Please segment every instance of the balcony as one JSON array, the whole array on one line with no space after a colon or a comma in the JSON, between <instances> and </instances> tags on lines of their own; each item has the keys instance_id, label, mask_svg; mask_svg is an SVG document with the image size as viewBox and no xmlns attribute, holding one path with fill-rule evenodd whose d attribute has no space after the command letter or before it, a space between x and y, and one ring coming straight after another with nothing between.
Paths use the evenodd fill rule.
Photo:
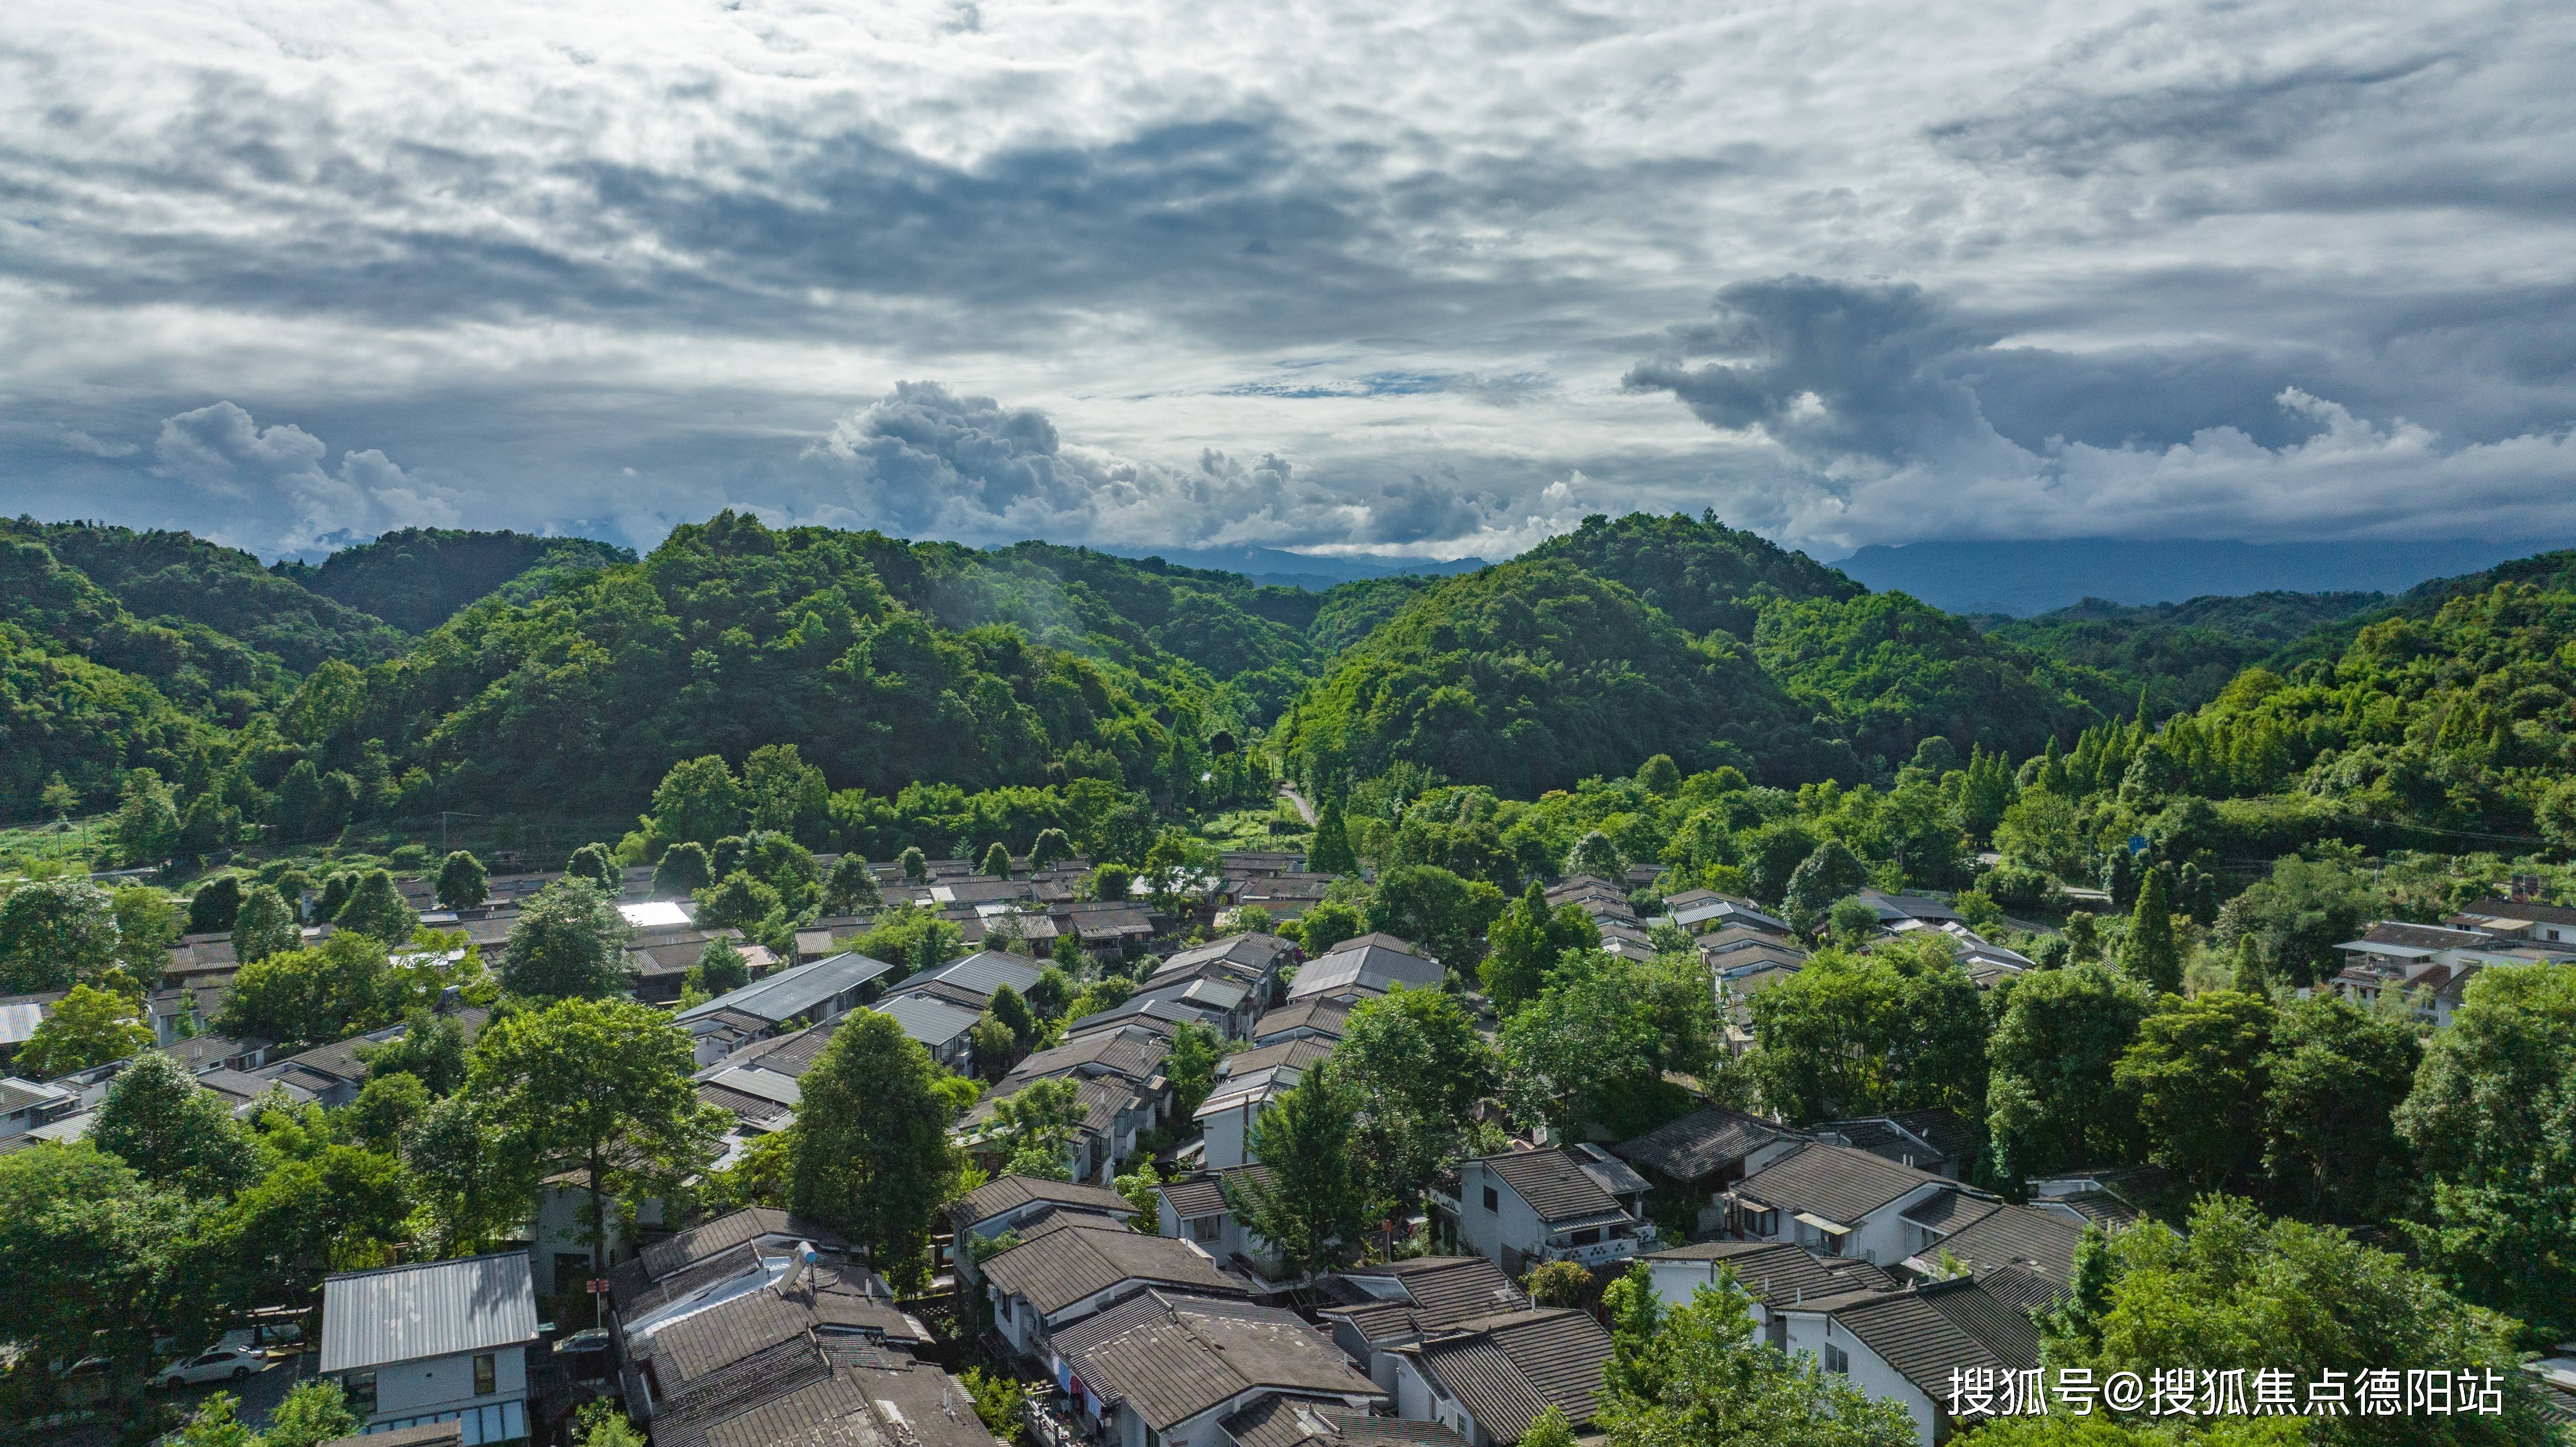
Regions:
<instances>
[{"instance_id":1,"label":"balcony","mask_svg":"<svg viewBox=\"0 0 2576 1447\"><path fill-rule=\"evenodd\" d=\"M1643 1223L1638 1226L1614 1228L1604 1233L1603 1239L1587 1243L1550 1241L1542 1248L1541 1257L1549 1261L1572 1261L1588 1267L1596 1267L1635 1256L1654 1249L1657 1228L1651 1223Z\"/></svg>"}]
</instances>

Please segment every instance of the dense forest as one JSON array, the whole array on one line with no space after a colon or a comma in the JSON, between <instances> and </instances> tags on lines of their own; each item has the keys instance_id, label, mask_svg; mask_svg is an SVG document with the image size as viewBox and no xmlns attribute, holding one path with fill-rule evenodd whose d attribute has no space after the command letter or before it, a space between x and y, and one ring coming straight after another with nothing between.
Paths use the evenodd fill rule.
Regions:
<instances>
[{"instance_id":1,"label":"dense forest","mask_svg":"<svg viewBox=\"0 0 2576 1447\"><path fill-rule=\"evenodd\" d=\"M1111 789L1151 813L1255 801L1275 769L1321 797L1397 775L1528 802L1668 756L1685 776L1730 767L1756 787L1895 791L1911 763L1991 754L2023 785L2053 747L2091 805L2030 855L2063 864L2140 829L2187 852L2248 859L2334 838L2366 845L2553 838L2566 811L2569 558L2550 554L2404 595L2259 595L2142 609L2089 606L1987 630L1898 594L1871 594L1827 566L1705 517L1597 517L1519 560L1458 577L1371 579L1317 593L1043 542L990 551L720 516L676 531L644 558L580 540L426 531L395 533L312 566L277 567L186 536L82 524L9 523L0 559L15 603L0 625L0 721L10 739L0 809L19 819L118 807L147 768L199 845L220 850L264 831L289 842L450 812L634 814L677 762L789 743L823 782L805 831L817 848L882 836L891 817L961 817L919 802L935 791Z\"/></svg>"}]
</instances>

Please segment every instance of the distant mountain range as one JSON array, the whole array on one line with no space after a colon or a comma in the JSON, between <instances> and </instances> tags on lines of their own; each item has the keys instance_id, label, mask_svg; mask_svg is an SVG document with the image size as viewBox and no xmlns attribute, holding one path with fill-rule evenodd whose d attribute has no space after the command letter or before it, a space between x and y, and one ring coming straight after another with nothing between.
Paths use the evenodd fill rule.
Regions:
<instances>
[{"instance_id":1,"label":"distant mountain range","mask_svg":"<svg viewBox=\"0 0 2576 1447\"><path fill-rule=\"evenodd\" d=\"M2482 570L2503 561L2570 544L2570 539L2532 538L2509 541L2462 541L2249 544L2237 542L2095 540L1931 541L1898 546L1866 546L1835 566L1875 591L1899 590L1953 613L2027 617L2094 599L2130 605L2151 605L2213 595L2237 596L2261 592L2399 592L2431 579Z\"/></svg>"},{"instance_id":2,"label":"distant mountain range","mask_svg":"<svg viewBox=\"0 0 2576 1447\"><path fill-rule=\"evenodd\" d=\"M1341 583L1397 576L1443 576L1473 572L1488 565L1481 557L1452 560L1319 556L1299 554L1279 549L1245 546L1208 549L1162 549L1102 547L1095 550L1135 560L1157 558L1176 566L1243 574L1259 584L1323 591Z\"/></svg>"}]
</instances>

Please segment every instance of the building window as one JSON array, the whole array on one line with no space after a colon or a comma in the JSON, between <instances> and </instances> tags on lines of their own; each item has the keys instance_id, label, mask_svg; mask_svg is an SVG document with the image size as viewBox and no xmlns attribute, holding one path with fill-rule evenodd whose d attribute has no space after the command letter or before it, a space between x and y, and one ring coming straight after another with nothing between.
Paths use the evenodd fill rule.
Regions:
<instances>
[{"instance_id":1,"label":"building window","mask_svg":"<svg viewBox=\"0 0 2576 1447\"><path fill-rule=\"evenodd\" d=\"M1823 1358L1825 1369L1830 1373L1847 1375L1849 1370L1849 1360L1847 1352L1837 1346L1827 1343L1823 1349Z\"/></svg>"},{"instance_id":2,"label":"building window","mask_svg":"<svg viewBox=\"0 0 2576 1447\"><path fill-rule=\"evenodd\" d=\"M374 1372L352 1374L344 1379L344 1390L347 1407L363 1423L377 1411L377 1378Z\"/></svg>"},{"instance_id":3,"label":"building window","mask_svg":"<svg viewBox=\"0 0 2576 1447\"><path fill-rule=\"evenodd\" d=\"M1482 1191L1482 1205L1484 1210L1488 1212L1494 1212L1498 1210L1498 1192L1493 1186L1485 1186Z\"/></svg>"},{"instance_id":4,"label":"building window","mask_svg":"<svg viewBox=\"0 0 2576 1447\"><path fill-rule=\"evenodd\" d=\"M1601 1239L1601 1228L1586 1228L1586 1229L1572 1233L1569 1240L1573 1246L1585 1246L1598 1243Z\"/></svg>"},{"instance_id":5,"label":"building window","mask_svg":"<svg viewBox=\"0 0 2576 1447\"><path fill-rule=\"evenodd\" d=\"M497 1392L497 1366L495 1353L476 1354L472 1359L473 1395L478 1397L493 1395Z\"/></svg>"},{"instance_id":6,"label":"building window","mask_svg":"<svg viewBox=\"0 0 2576 1447\"><path fill-rule=\"evenodd\" d=\"M1212 1244L1221 1240L1223 1216L1204 1216L1191 1220L1192 1238L1200 1244Z\"/></svg>"},{"instance_id":7,"label":"building window","mask_svg":"<svg viewBox=\"0 0 2576 1447\"><path fill-rule=\"evenodd\" d=\"M1770 1316L1765 1328L1766 1339L1773 1348L1785 1354L1788 1346L1788 1324L1786 1318L1775 1313Z\"/></svg>"}]
</instances>

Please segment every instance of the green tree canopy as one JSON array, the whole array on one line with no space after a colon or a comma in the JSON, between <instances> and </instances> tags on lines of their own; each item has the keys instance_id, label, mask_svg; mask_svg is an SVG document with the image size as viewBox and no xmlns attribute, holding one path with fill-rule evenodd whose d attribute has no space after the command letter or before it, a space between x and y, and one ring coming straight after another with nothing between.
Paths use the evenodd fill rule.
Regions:
<instances>
[{"instance_id":1,"label":"green tree canopy","mask_svg":"<svg viewBox=\"0 0 2576 1447\"><path fill-rule=\"evenodd\" d=\"M1744 1062L1764 1104L1790 1121L1803 1122L1938 1107L1974 1117L1986 1095L1987 1023L1979 991L1936 936L1917 947L1893 944L1865 956L1830 947L1819 951L1795 974L1753 996L1750 1009L1757 1048Z\"/></svg>"},{"instance_id":2,"label":"green tree canopy","mask_svg":"<svg viewBox=\"0 0 2576 1447\"><path fill-rule=\"evenodd\" d=\"M118 1156L86 1142L30 1147L0 1157L0 1337L27 1349L36 1361L69 1364L103 1351L129 1372L142 1371L172 1239L187 1226L187 1197L157 1188Z\"/></svg>"},{"instance_id":3,"label":"green tree canopy","mask_svg":"<svg viewBox=\"0 0 2576 1447\"><path fill-rule=\"evenodd\" d=\"M1372 1194L1408 1215L1443 1168L1462 1152L1471 1109L1495 1089L1498 1076L1493 1054L1456 998L1437 989L1400 989L1360 1002L1352 1011L1331 1059L1361 1103L1356 1136L1363 1159L1373 1166Z\"/></svg>"},{"instance_id":4,"label":"green tree canopy","mask_svg":"<svg viewBox=\"0 0 2576 1447\"><path fill-rule=\"evenodd\" d=\"M1594 1423L1614 1447L1698 1447L1714 1443L1756 1442L1787 1447L1911 1447L1919 1430L1901 1403L1874 1395L1845 1376L1827 1373L1809 1354L1791 1359L1759 1340L1743 1294L1730 1285L1700 1288L1689 1302L1665 1312L1660 1330L1618 1364L1624 1369L1607 1375Z\"/></svg>"},{"instance_id":5,"label":"green tree canopy","mask_svg":"<svg viewBox=\"0 0 2576 1447\"><path fill-rule=\"evenodd\" d=\"M951 1115L936 1085L940 1069L891 1017L864 1008L842 1018L828 1044L802 1079L799 1139L792 1193L796 1209L828 1222L869 1249L872 1263L900 1286L917 1286L927 1278L926 1250L935 1218L959 1167L945 1133Z\"/></svg>"},{"instance_id":6,"label":"green tree canopy","mask_svg":"<svg viewBox=\"0 0 2576 1447\"><path fill-rule=\"evenodd\" d=\"M378 869L359 877L348 899L332 919L342 929L363 933L389 946L407 943L419 926L418 915L405 900L389 871Z\"/></svg>"},{"instance_id":7,"label":"green tree canopy","mask_svg":"<svg viewBox=\"0 0 2576 1447\"><path fill-rule=\"evenodd\" d=\"M1478 969L1486 992L1501 1017L1507 1019L1541 990L1548 972L1569 952L1579 953L1599 948L1600 935L1597 926L1579 905L1569 903L1550 910L1541 884L1533 880L1520 897L1505 908L1488 929L1488 950ZM1312 948L1313 913L1308 912L1309 948Z\"/></svg>"},{"instance_id":8,"label":"green tree canopy","mask_svg":"<svg viewBox=\"0 0 2576 1447\"><path fill-rule=\"evenodd\" d=\"M1366 1166L1355 1152L1360 1098L1326 1059L1309 1066L1297 1083L1263 1109L1250 1134L1248 1156L1269 1167L1266 1178L1249 1174L1227 1178L1224 1190L1241 1224L1277 1249L1285 1265L1312 1278L1358 1248L1373 1205Z\"/></svg>"},{"instance_id":9,"label":"green tree canopy","mask_svg":"<svg viewBox=\"0 0 2576 1447\"><path fill-rule=\"evenodd\" d=\"M1990 1008L2000 1011L1989 1045L1988 1125L1999 1178L2009 1183L2049 1170L2132 1158L2138 1135L2135 1108L2118 1090L2113 1074L2152 1005L2143 987L2094 963L2023 975L1999 985Z\"/></svg>"},{"instance_id":10,"label":"green tree canopy","mask_svg":"<svg viewBox=\"0 0 2576 1447\"><path fill-rule=\"evenodd\" d=\"M14 1063L16 1070L45 1079L130 1057L154 1044L152 1031L141 1022L139 1005L131 996L77 984L52 1009L21 1048Z\"/></svg>"},{"instance_id":11,"label":"green tree canopy","mask_svg":"<svg viewBox=\"0 0 2576 1447\"><path fill-rule=\"evenodd\" d=\"M119 1073L98 1110L88 1137L91 1144L123 1161L147 1181L197 1199L228 1194L250 1182L258 1165L250 1132L234 1119L225 1098L203 1088L177 1060L159 1051L145 1051Z\"/></svg>"},{"instance_id":12,"label":"green tree canopy","mask_svg":"<svg viewBox=\"0 0 2576 1447\"><path fill-rule=\"evenodd\" d=\"M334 933L313 947L265 955L240 967L216 1021L218 1028L233 1036L267 1038L288 1051L339 1040L389 1022L400 1011L400 988L393 977L384 944L371 935L353 930Z\"/></svg>"},{"instance_id":13,"label":"green tree canopy","mask_svg":"<svg viewBox=\"0 0 2576 1447\"><path fill-rule=\"evenodd\" d=\"M2113 1069L2114 1087L2135 1101L2149 1159L2167 1169L2191 1192L2244 1191L2260 1171L2271 1088L2268 1072L2279 1014L2267 997L2225 991L2190 997L2163 995L2157 1008L2140 1021L2137 1035Z\"/></svg>"},{"instance_id":14,"label":"green tree canopy","mask_svg":"<svg viewBox=\"0 0 2576 1447\"><path fill-rule=\"evenodd\" d=\"M75 982L94 980L118 964L121 941L109 893L85 880L57 878L21 884L0 901L0 993L24 993L67 989Z\"/></svg>"},{"instance_id":15,"label":"green tree canopy","mask_svg":"<svg viewBox=\"0 0 2576 1447\"><path fill-rule=\"evenodd\" d=\"M244 965L299 948L303 939L294 908L275 888L264 886L253 890L240 909L231 928L237 960Z\"/></svg>"},{"instance_id":16,"label":"green tree canopy","mask_svg":"<svg viewBox=\"0 0 2576 1447\"><path fill-rule=\"evenodd\" d=\"M631 932L611 897L589 881L568 877L545 886L520 913L510 931L501 972L503 987L511 993L541 999L572 997L598 999L624 988L623 948Z\"/></svg>"},{"instance_id":17,"label":"green tree canopy","mask_svg":"<svg viewBox=\"0 0 2576 1447\"><path fill-rule=\"evenodd\" d=\"M579 1171L584 1179L595 1267L605 1259L609 1200L662 1194L704 1165L729 1119L721 1108L700 1104L688 1078L694 1066L690 1038L657 1009L623 1000L595 1000L573 995L540 1009L497 1017L477 1040L466 1086L519 1178L531 1185L556 1171Z\"/></svg>"},{"instance_id":18,"label":"green tree canopy","mask_svg":"<svg viewBox=\"0 0 2576 1447\"><path fill-rule=\"evenodd\" d=\"M449 852L443 859L435 883L436 898L441 905L451 909L479 906L490 898L488 870L477 856L465 849Z\"/></svg>"}]
</instances>

